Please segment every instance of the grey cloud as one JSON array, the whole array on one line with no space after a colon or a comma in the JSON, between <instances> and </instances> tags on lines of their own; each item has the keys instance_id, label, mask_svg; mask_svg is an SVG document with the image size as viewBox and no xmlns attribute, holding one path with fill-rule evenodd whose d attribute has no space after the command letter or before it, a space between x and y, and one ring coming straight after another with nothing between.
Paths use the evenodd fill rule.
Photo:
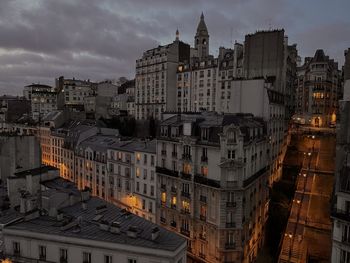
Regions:
<instances>
[{"instance_id":1,"label":"grey cloud","mask_svg":"<svg viewBox=\"0 0 350 263\"><path fill-rule=\"evenodd\" d=\"M244 41L244 35L260 29L284 27L292 42L297 42L302 55L313 55L315 49L322 47L332 56L341 59L343 49L348 46L349 20L338 23L329 23L327 27L319 26L317 21L310 25L305 23L310 16L304 12L305 6L288 0L222 0L218 1L200 0L126 0L0 0L0 93L20 93L23 86L29 83L38 82L52 84L55 77L62 75L87 79L99 80L118 77L122 75L133 77L135 73L135 60L141 56L143 51L161 44L166 44L174 39L176 27L180 29L180 38L184 41L192 44L200 13L204 12L210 35L211 51L214 55L219 46L230 46L232 40ZM5 55L1 50L6 50Z\"/></svg>"}]
</instances>

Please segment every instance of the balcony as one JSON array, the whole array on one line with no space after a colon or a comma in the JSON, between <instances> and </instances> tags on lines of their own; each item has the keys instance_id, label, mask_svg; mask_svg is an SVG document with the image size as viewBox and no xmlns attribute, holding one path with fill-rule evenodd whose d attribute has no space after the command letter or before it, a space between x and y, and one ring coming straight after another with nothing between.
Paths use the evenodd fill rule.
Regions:
<instances>
[{"instance_id":1,"label":"balcony","mask_svg":"<svg viewBox=\"0 0 350 263\"><path fill-rule=\"evenodd\" d=\"M212 179L210 179L199 174L196 174L194 177L194 182L200 184L205 185L216 188L220 188L220 182Z\"/></svg>"},{"instance_id":2,"label":"balcony","mask_svg":"<svg viewBox=\"0 0 350 263\"><path fill-rule=\"evenodd\" d=\"M161 189L162 191L166 191L167 187L166 189L166 184L161 184Z\"/></svg>"},{"instance_id":3,"label":"balcony","mask_svg":"<svg viewBox=\"0 0 350 263\"><path fill-rule=\"evenodd\" d=\"M174 228L176 228L177 224L175 221L171 221L170 226Z\"/></svg>"},{"instance_id":4,"label":"balcony","mask_svg":"<svg viewBox=\"0 0 350 263\"><path fill-rule=\"evenodd\" d=\"M225 245L225 249L235 249L235 244L233 243L226 243Z\"/></svg>"},{"instance_id":5,"label":"balcony","mask_svg":"<svg viewBox=\"0 0 350 263\"><path fill-rule=\"evenodd\" d=\"M205 223L206 219L206 216L204 215L200 215L200 220L204 221Z\"/></svg>"},{"instance_id":6,"label":"balcony","mask_svg":"<svg viewBox=\"0 0 350 263\"><path fill-rule=\"evenodd\" d=\"M207 203L207 197L202 195L200 195L200 202L205 203Z\"/></svg>"},{"instance_id":7,"label":"balcony","mask_svg":"<svg viewBox=\"0 0 350 263\"><path fill-rule=\"evenodd\" d=\"M181 213L186 215L190 214L190 210L188 209L181 209Z\"/></svg>"},{"instance_id":8,"label":"balcony","mask_svg":"<svg viewBox=\"0 0 350 263\"><path fill-rule=\"evenodd\" d=\"M200 252L199 253L199 257L203 259L205 259L205 257L206 257L204 253Z\"/></svg>"},{"instance_id":9,"label":"balcony","mask_svg":"<svg viewBox=\"0 0 350 263\"><path fill-rule=\"evenodd\" d=\"M187 192L181 191L181 195L182 197L186 197L186 198L190 199L191 196L189 192Z\"/></svg>"},{"instance_id":10,"label":"balcony","mask_svg":"<svg viewBox=\"0 0 350 263\"><path fill-rule=\"evenodd\" d=\"M177 193L177 188L172 186L171 188L171 192L175 194Z\"/></svg>"},{"instance_id":11,"label":"balcony","mask_svg":"<svg viewBox=\"0 0 350 263\"><path fill-rule=\"evenodd\" d=\"M188 237L190 237L190 231L189 230L182 227L180 229L180 233Z\"/></svg>"},{"instance_id":12,"label":"balcony","mask_svg":"<svg viewBox=\"0 0 350 263\"><path fill-rule=\"evenodd\" d=\"M180 174L181 174L181 178L185 180L189 180L190 181L192 177L191 174L189 174L185 172L182 171Z\"/></svg>"},{"instance_id":13,"label":"balcony","mask_svg":"<svg viewBox=\"0 0 350 263\"><path fill-rule=\"evenodd\" d=\"M206 156L201 156L201 162L203 163L207 163L208 161L208 157Z\"/></svg>"},{"instance_id":14,"label":"balcony","mask_svg":"<svg viewBox=\"0 0 350 263\"><path fill-rule=\"evenodd\" d=\"M192 159L191 155L189 154L182 154L182 159L184 160L191 161Z\"/></svg>"},{"instance_id":15,"label":"balcony","mask_svg":"<svg viewBox=\"0 0 350 263\"><path fill-rule=\"evenodd\" d=\"M226 224L226 228L235 228L236 226L235 222L227 222Z\"/></svg>"},{"instance_id":16,"label":"balcony","mask_svg":"<svg viewBox=\"0 0 350 263\"><path fill-rule=\"evenodd\" d=\"M231 202L226 202L226 207L228 207L232 208L236 207L236 202L235 202L229 201Z\"/></svg>"},{"instance_id":17,"label":"balcony","mask_svg":"<svg viewBox=\"0 0 350 263\"><path fill-rule=\"evenodd\" d=\"M332 217L335 218L345 221L350 222L350 211L347 211L338 209L334 209L331 214Z\"/></svg>"},{"instance_id":18,"label":"balcony","mask_svg":"<svg viewBox=\"0 0 350 263\"><path fill-rule=\"evenodd\" d=\"M166 223L166 219L164 217L160 217L160 222L164 224Z\"/></svg>"},{"instance_id":19,"label":"balcony","mask_svg":"<svg viewBox=\"0 0 350 263\"><path fill-rule=\"evenodd\" d=\"M167 175L173 177L178 177L179 175L178 171L169 170L169 169L162 167L158 167L158 165L156 168L156 172L162 174Z\"/></svg>"}]
</instances>

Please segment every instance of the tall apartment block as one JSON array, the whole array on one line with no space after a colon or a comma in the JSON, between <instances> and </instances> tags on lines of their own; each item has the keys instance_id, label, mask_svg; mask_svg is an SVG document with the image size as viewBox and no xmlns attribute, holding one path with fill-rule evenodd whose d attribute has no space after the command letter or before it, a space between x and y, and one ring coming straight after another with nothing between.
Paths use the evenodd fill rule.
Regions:
<instances>
[{"instance_id":1,"label":"tall apartment block","mask_svg":"<svg viewBox=\"0 0 350 263\"><path fill-rule=\"evenodd\" d=\"M341 75L338 69L338 63L326 56L323 50L316 50L314 57L306 57L303 65L298 68L298 76L296 84L296 92L297 96L296 109L296 117L299 122L319 127L331 127L335 125L336 120L336 116L338 112L338 101L341 95Z\"/></svg>"},{"instance_id":2,"label":"tall apartment block","mask_svg":"<svg viewBox=\"0 0 350 263\"><path fill-rule=\"evenodd\" d=\"M175 41L173 43L155 48L144 52L142 58L136 61L135 92L135 117L140 120L144 119L153 118L160 120L164 111L176 111L176 105L175 101L176 93L176 72L178 63L189 59L190 55L190 46L180 41L177 33Z\"/></svg>"},{"instance_id":3,"label":"tall apartment block","mask_svg":"<svg viewBox=\"0 0 350 263\"><path fill-rule=\"evenodd\" d=\"M157 142L157 171L159 189L157 193L160 207L157 221L163 226L181 234L188 239L188 255L196 262L252 262L256 257L259 249L263 244L264 229L268 208L268 184L269 170L268 161L270 150L267 135L266 125L262 118L257 118L250 114L189 113L169 117L160 124L160 132Z\"/></svg>"},{"instance_id":4,"label":"tall apartment block","mask_svg":"<svg viewBox=\"0 0 350 263\"><path fill-rule=\"evenodd\" d=\"M340 122L337 123L337 140L336 163L336 180L334 192L334 203L332 214L333 224L332 255L332 263L350 262L350 153L349 149L350 141L350 129L349 131L350 123L350 47L345 53L344 80L344 96L343 100L339 101L340 111Z\"/></svg>"}]
</instances>

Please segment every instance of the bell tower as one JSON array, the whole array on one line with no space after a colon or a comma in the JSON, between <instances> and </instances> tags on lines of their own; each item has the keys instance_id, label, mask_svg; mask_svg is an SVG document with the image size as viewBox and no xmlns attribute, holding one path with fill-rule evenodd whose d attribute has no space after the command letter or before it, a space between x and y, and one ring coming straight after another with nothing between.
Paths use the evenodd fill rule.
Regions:
<instances>
[{"instance_id":1,"label":"bell tower","mask_svg":"<svg viewBox=\"0 0 350 263\"><path fill-rule=\"evenodd\" d=\"M204 16L202 12L200 19L200 21L197 27L197 31L195 37L195 47L198 51L198 55L200 58L204 58L208 56L209 54L209 36L206 24L204 20Z\"/></svg>"}]
</instances>

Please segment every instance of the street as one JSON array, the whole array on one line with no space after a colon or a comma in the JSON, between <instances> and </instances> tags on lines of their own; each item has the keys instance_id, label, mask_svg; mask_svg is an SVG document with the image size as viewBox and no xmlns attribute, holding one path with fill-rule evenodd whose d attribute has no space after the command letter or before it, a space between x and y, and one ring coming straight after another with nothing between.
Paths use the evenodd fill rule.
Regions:
<instances>
[{"instance_id":1,"label":"street","mask_svg":"<svg viewBox=\"0 0 350 263\"><path fill-rule=\"evenodd\" d=\"M334 176L335 136L331 135L304 135L298 134L292 142L292 147L296 147L296 153L286 161L290 165L300 165L301 169L296 181L296 188L286 229L283 239L279 258L279 262L305 262L308 260L311 262L329 262L331 251L331 231L330 208L330 201L333 188Z\"/></svg>"}]
</instances>

